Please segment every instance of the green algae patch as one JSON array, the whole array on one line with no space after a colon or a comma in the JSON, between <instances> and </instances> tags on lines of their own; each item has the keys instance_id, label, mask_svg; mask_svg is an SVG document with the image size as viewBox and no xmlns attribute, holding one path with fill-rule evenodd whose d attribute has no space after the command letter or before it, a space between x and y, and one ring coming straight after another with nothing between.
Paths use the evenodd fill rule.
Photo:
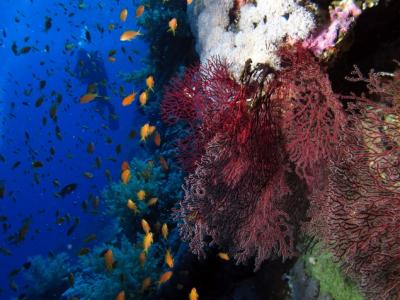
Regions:
<instances>
[{"instance_id":1,"label":"green algae patch","mask_svg":"<svg viewBox=\"0 0 400 300\"><path fill-rule=\"evenodd\" d=\"M338 264L333 261L333 258L331 253L321 250L321 246L317 244L310 250L301 257L304 261L307 274L318 280L320 285L320 292L330 295L335 300L363 300L363 297L355 283L345 276L341 270Z\"/></svg>"}]
</instances>

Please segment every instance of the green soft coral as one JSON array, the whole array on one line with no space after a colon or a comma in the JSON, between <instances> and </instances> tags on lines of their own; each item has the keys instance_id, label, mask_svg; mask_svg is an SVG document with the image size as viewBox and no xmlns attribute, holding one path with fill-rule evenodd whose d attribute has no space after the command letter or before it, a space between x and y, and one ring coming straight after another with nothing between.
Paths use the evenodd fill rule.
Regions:
<instances>
[{"instance_id":1,"label":"green soft coral","mask_svg":"<svg viewBox=\"0 0 400 300\"><path fill-rule=\"evenodd\" d=\"M94 299L101 300L115 299L116 295L123 289L127 295L126 299L146 299L146 297L151 295L151 290L157 289L155 284L164 268L163 263L163 257L164 249L161 244L157 243L152 245L147 254L146 260L143 266L140 264L139 255L142 251L142 243L143 235L138 235L137 243L133 244L123 235L119 241L112 244L106 244L102 246L95 247L91 253L85 256L80 257L79 264L79 272L75 272L75 284L62 295L68 298L77 297L81 300L90 300ZM106 269L103 254L106 249L112 250L115 266L111 271ZM142 283L145 278L150 278L153 283L148 294L141 291Z\"/></svg>"},{"instance_id":2,"label":"green soft coral","mask_svg":"<svg viewBox=\"0 0 400 300\"><path fill-rule=\"evenodd\" d=\"M120 181L112 183L104 190L102 194L106 207L106 213L112 216L118 217L122 220L130 220L135 213L127 208L127 202L129 198L136 204L139 210L139 216L148 213L149 208L147 204L148 200L153 197L159 197L159 194L166 175L162 172L160 167L155 167L151 161L146 162L134 159L130 164L131 177L127 185ZM146 195L145 200L139 200L137 194L141 190L145 191Z\"/></svg>"},{"instance_id":3,"label":"green soft coral","mask_svg":"<svg viewBox=\"0 0 400 300\"><path fill-rule=\"evenodd\" d=\"M306 272L311 276L319 281L320 287L320 291L323 293L328 294L335 300L362 300L363 298L354 282L347 278L340 269L339 265L332 260L332 255L328 252L321 250L321 246L317 244L308 252L301 256L305 263Z\"/></svg>"},{"instance_id":4,"label":"green soft coral","mask_svg":"<svg viewBox=\"0 0 400 300\"><path fill-rule=\"evenodd\" d=\"M111 216L119 219L121 227L129 232L135 231L134 220L138 220L151 214L157 214L157 219L169 219L169 215L164 216L159 212L164 211L169 211L170 207L182 196L182 192L180 188L182 174L178 171L172 170L167 175L160 167L155 165L154 161L143 161L135 159L130 164L131 178L127 185L121 182L112 183L103 191L102 195L106 208L106 213ZM138 209L138 214L127 207L127 202L130 198L136 205ZM148 206L148 201L154 197L158 198L157 204L153 206ZM146 196L144 200L139 200L137 194L141 190L145 191Z\"/></svg>"},{"instance_id":5,"label":"green soft coral","mask_svg":"<svg viewBox=\"0 0 400 300\"><path fill-rule=\"evenodd\" d=\"M24 272L24 276L29 286L28 291L29 295L36 299L47 299L51 295L53 296L63 291L67 287L68 281L68 275L72 270L69 257L66 253L59 253L58 255L45 257L41 256L35 256L29 259L31 266L28 270Z\"/></svg>"}]
</instances>

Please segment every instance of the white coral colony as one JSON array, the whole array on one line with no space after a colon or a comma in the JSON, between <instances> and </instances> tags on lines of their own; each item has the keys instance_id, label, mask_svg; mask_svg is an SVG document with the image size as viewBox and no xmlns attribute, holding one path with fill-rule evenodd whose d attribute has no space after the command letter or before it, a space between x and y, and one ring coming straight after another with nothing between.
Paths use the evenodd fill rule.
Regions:
<instances>
[{"instance_id":1,"label":"white coral colony","mask_svg":"<svg viewBox=\"0 0 400 300\"><path fill-rule=\"evenodd\" d=\"M293 42L307 38L315 26L314 15L304 7L292 0L264 0L252 1L240 7L235 25L231 25L232 21L229 15L234 5L235 0L197 0L188 8L192 30L197 39L196 48L203 63L213 56L225 57L232 65L231 70L236 78L238 78L247 59L251 58L254 63L267 63L279 69L280 61L276 53L280 45L286 40Z\"/></svg>"}]
</instances>

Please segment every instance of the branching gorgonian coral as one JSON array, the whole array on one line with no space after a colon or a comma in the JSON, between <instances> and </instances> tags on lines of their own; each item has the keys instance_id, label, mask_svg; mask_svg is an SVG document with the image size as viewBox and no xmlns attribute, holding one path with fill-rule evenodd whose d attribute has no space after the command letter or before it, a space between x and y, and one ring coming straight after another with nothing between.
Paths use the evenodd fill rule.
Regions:
<instances>
[{"instance_id":1,"label":"branching gorgonian coral","mask_svg":"<svg viewBox=\"0 0 400 300\"><path fill-rule=\"evenodd\" d=\"M397 299L400 295L400 198L399 192L400 128L398 104L400 92L399 72L392 74L371 72L369 78L365 78L356 67L352 81L365 81L368 85L368 94L359 96L353 95L344 98L354 101L349 104L349 116L345 134L341 141L341 157L330 163L328 184L320 190L315 190L311 200L311 208L309 213L311 220L309 227L312 233L322 239L335 256L342 264L346 273L357 281L369 299Z\"/></svg>"}]
</instances>

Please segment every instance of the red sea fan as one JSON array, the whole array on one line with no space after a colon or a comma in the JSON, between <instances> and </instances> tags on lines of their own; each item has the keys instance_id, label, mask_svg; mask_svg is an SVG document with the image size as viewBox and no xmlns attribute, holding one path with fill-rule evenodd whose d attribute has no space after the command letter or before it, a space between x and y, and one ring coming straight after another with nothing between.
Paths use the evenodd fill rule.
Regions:
<instances>
[{"instance_id":1,"label":"red sea fan","mask_svg":"<svg viewBox=\"0 0 400 300\"><path fill-rule=\"evenodd\" d=\"M395 76L389 77L370 72L370 78L364 78L357 68L353 74L357 76L351 80L368 82L368 97L374 96L376 101L369 100L366 95L345 97L348 100L353 100L348 109L349 113L345 134L342 138L341 158L330 162L328 185L323 190L314 190L311 202L309 232L321 238L343 266L346 273L357 281L370 299L400 299L400 192L399 162L400 156L400 123L398 105L399 80Z\"/></svg>"},{"instance_id":2,"label":"red sea fan","mask_svg":"<svg viewBox=\"0 0 400 300\"><path fill-rule=\"evenodd\" d=\"M216 113L222 109L221 101L226 102L233 102L241 90L239 86L229 74L227 62L216 58L201 66L196 65L187 69L182 78L178 77L173 78L165 89L165 94L161 106L161 116L163 121L168 125L174 125L181 122L186 131L186 136L181 136L177 143L179 151L178 158L185 170L189 172L194 170L196 161L204 152L204 146L212 137L217 129L213 124L219 124L218 120L209 118L215 118L221 115Z\"/></svg>"},{"instance_id":3,"label":"red sea fan","mask_svg":"<svg viewBox=\"0 0 400 300\"><path fill-rule=\"evenodd\" d=\"M256 269L260 266L261 262L269 257L277 255L287 258L294 254L293 239L294 232L290 222L289 214L285 210L285 206L280 201L290 193L285 181L285 164L278 133L273 127L274 121L269 119L267 111L262 111L255 115L248 113L245 109L237 107L232 110L232 115L242 114L241 119L236 115L236 126L229 131L220 132L208 143L206 153L202 157L195 171L186 178L184 187L185 195L176 216L185 222L179 224L183 239L189 242L190 247L194 253L202 256L206 238L211 237L212 242L235 256L238 263L243 263L255 255ZM242 136L242 142L237 142L237 130ZM237 106L244 105L238 102Z\"/></svg>"},{"instance_id":4,"label":"red sea fan","mask_svg":"<svg viewBox=\"0 0 400 300\"><path fill-rule=\"evenodd\" d=\"M300 206L296 201L303 201L302 197L293 197L287 184L286 175L288 168L280 127L281 109L278 102L272 101L271 95L275 89L275 81L269 81L264 88L260 83L267 77L268 70L265 66L248 76L263 79L254 85L249 81L243 80L246 84L236 85L232 88L228 88L232 79L224 75L206 85L205 94L209 102L205 107L202 124L199 128L204 142L204 153L197 161L195 170L185 179L184 190L186 194L174 216L180 221L179 226L183 240L188 241L192 252L203 256L207 240L228 252L236 259L237 263L244 263L254 256L257 269L266 258L279 256L284 259L294 255L294 241L296 233L294 225ZM206 78L216 78L212 68L206 68L202 74ZM292 211L287 208L295 206Z\"/></svg>"},{"instance_id":5,"label":"red sea fan","mask_svg":"<svg viewBox=\"0 0 400 300\"><path fill-rule=\"evenodd\" d=\"M281 84L276 93L278 99L283 103L284 110L282 125L286 142L285 147L291 161L295 163L296 174L303 178L311 189L320 178L315 174L320 174L325 166L325 162L334 157L339 138L342 133L342 126L345 120L345 116L339 99L332 90L328 76L312 54L298 45L293 48L284 47L280 51L284 68L277 80Z\"/></svg>"},{"instance_id":6,"label":"red sea fan","mask_svg":"<svg viewBox=\"0 0 400 300\"><path fill-rule=\"evenodd\" d=\"M311 206L321 211L319 212L313 211L314 222L313 230L317 231L319 236L341 264L346 274L357 281L369 299L397 299L400 295L400 197L395 193L382 189L375 184L375 180L370 175L367 162L358 160L348 159L332 163L328 186L324 191L314 195Z\"/></svg>"}]
</instances>

